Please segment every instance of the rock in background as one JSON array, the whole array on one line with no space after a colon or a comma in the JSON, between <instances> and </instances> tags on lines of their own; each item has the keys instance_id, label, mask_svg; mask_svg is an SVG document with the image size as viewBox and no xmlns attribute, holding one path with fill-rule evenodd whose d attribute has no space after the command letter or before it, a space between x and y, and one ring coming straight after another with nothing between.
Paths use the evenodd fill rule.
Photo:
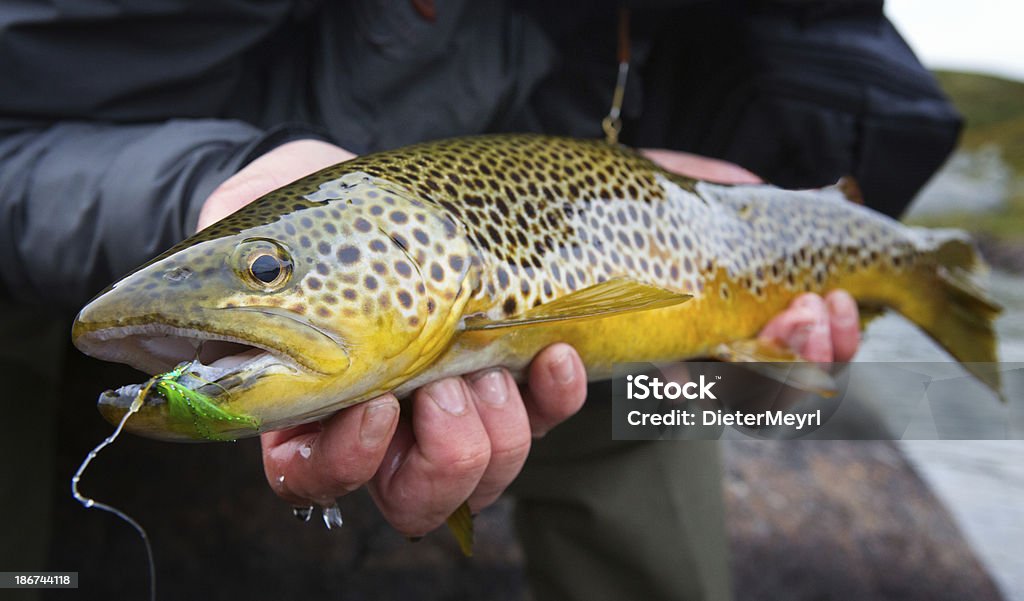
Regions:
<instances>
[{"instance_id":1,"label":"rock in background","mask_svg":"<svg viewBox=\"0 0 1024 601\"><path fill-rule=\"evenodd\" d=\"M1001 599L997 589L973 555L949 515L891 442L879 441L730 441L726 446L726 498L736 599L753 600L899 599L916 600Z\"/></svg>"}]
</instances>

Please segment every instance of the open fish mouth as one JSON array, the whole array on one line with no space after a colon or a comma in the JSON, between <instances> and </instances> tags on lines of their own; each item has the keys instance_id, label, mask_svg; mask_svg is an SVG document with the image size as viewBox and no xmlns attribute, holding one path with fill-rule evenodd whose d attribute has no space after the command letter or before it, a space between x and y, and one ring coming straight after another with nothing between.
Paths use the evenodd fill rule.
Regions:
<instances>
[{"instance_id":1,"label":"open fish mouth","mask_svg":"<svg viewBox=\"0 0 1024 601\"><path fill-rule=\"evenodd\" d=\"M300 365L282 350L261 346L227 335L161 324L147 324L98 329L75 337L75 343L83 352L102 360L124 363L152 375L163 374L187 363L175 381L186 388L202 392L210 397L219 397L250 383L261 374L279 367L292 372L301 369ZM103 393L99 400L100 404L127 410L147 383L133 384ZM162 403L160 395L146 395L146 405Z\"/></svg>"}]
</instances>

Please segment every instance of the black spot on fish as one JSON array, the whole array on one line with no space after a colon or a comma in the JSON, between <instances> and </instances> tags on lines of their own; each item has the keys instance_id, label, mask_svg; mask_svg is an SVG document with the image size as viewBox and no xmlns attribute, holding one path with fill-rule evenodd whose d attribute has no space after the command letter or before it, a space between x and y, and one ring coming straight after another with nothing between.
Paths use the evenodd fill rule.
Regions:
<instances>
[{"instance_id":1,"label":"black spot on fish","mask_svg":"<svg viewBox=\"0 0 1024 601\"><path fill-rule=\"evenodd\" d=\"M412 297L406 290L401 290L396 295L399 302L403 307L408 308L412 307Z\"/></svg>"},{"instance_id":2,"label":"black spot on fish","mask_svg":"<svg viewBox=\"0 0 1024 601\"><path fill-rule=\"evenodd\" d=\"M338 260L343 264L351 264L357 262L360 257L360 253L359 249L353 246L343 246L338 250L337 255Z\"/></svg>"}]
</instances>

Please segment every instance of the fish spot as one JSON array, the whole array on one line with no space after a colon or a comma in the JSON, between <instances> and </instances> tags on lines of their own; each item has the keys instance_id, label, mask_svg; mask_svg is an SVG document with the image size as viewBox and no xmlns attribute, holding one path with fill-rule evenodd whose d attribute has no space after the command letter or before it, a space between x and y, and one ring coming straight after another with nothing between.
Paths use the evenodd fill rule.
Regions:
<instances>
[{"instance_id":1,"label":"fish spot","mask_svg":"<svg viewBox=\"0 0 1024 601\"><path fill-rule=\"evenodd\" d=\"M342 246L337 253L337 257L340 262L344 264L351 264L357 262L360 257L360 253L359 249L353 246Z\"/></svg>"},{"instance_id":2,"label":"fish spot","mask_svg":"<svg viewBox=\"0 0 1024 601\"><path fill-rule=\"evenodd\" d=\"M411 308L412 304L412 296L408 292L404 290L399 290L396 295L398 301L403 307L407 308Z\"/></svg>"}]
</instances>

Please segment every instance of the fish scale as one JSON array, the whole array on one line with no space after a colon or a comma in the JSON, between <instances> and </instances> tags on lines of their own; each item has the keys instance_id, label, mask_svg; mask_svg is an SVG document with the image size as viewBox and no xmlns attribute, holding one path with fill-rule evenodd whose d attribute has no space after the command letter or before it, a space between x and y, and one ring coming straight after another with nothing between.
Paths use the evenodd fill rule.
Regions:
<instances>
[{"instance_id":1,"label":"fish scale","mask_svg":"<svg viewBox=\"0 0 1024 601\"><path fill-rule=\"evenodd\" d=\"M218 399L226 411L253 417L260 426L249 432L230 422L203 426L223 436L242 436L312 420L390 390L403 394L430 380L495 365L521 371L541 348L556 341L575 345L593 378L606 377L615 362L739 356L731 347L748 341L800 293L847 289L866 312L889 307L909 317L962 362L996 361L991 321L999 310L976 284L984 266L962 232L914 230L854 202L850 180L819 190L790 191L764 185L728 186L690 179L665 171L635 151L606 143L535 135L495 135L437 141L361 157L315 173L268 194L166 252L104 292L81 312L73 330L76 344L87 353L159 374L188 359L180 350L191 340L219 340L251 345L268 353L233 370L228 388ZM195 424L175 423L164 407L144 407L126 428L148 435L175 439L197 437ZM272 266L273 282L255 280L254 261ZM104 414L115 421L125 409L108 395ZM975 369L976 376L998 390L998 375Z\"/></svg>"}]
</instances>

